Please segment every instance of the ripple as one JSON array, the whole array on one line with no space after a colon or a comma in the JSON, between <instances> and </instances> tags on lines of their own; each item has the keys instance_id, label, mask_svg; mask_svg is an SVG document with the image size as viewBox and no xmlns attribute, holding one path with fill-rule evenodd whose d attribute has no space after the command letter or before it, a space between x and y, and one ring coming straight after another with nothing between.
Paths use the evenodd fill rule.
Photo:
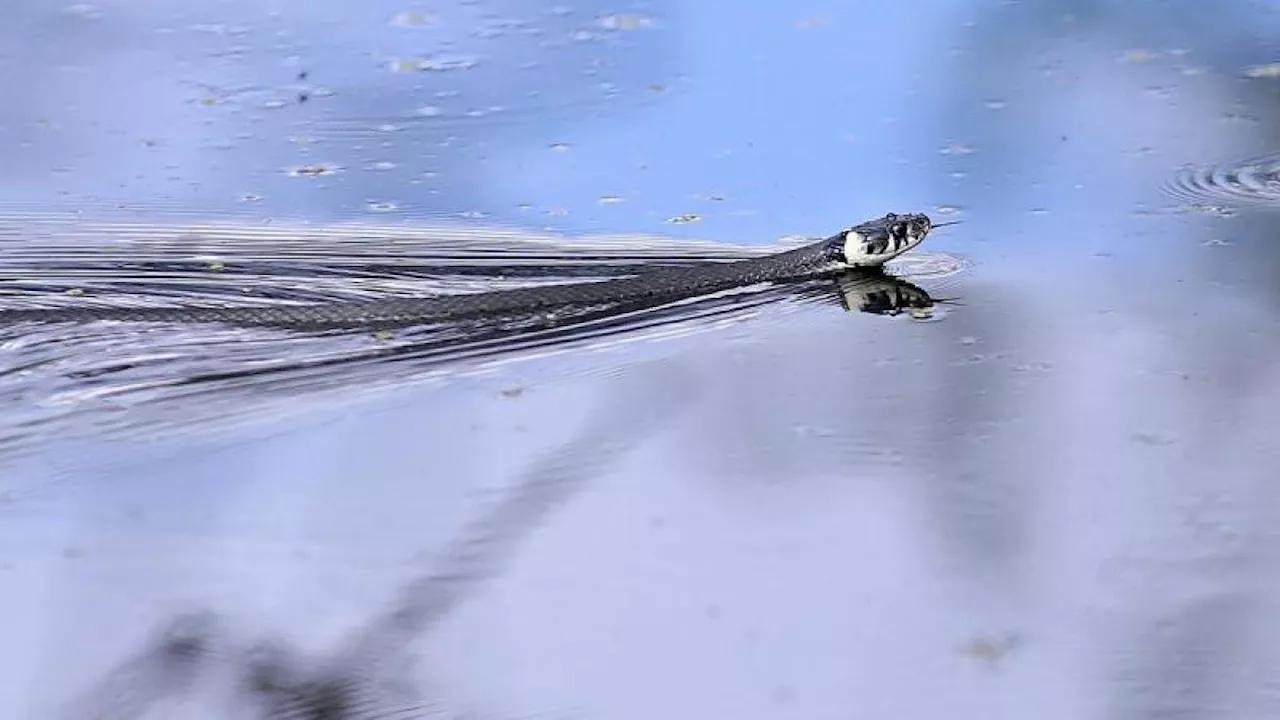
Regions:
<instances>
[{"instance_id":1,"label":"ripple","mask_svg":"<svg viewBox=\"0 0 1280 720\"><path fill-rule=\"evenodd\" d=\"M1280 153L1237 162L1184 168L1160 186L1165 193L1193 205L1214 207L1225 205L1240 207L1255 207L1280 206Z\"/></svg>"},{"instance_id":2,"label":"ripple","mask_svg":"<svg viewBox=\"0 0 1280 720\"><path fill-rule=\"evenodd\" d=\"M894 259L886 264L886 269L897 276L917 281L935 281L950 278L963 272L969 267L969 263L964 259L944 253L913 252Z\"/></svg>"},{"instance_id":3,"label":"ripple","mask_svg":"<svg viewBox=\"0 0 1280 720\"><path fill-rule=\"evenodd\" d=\"M816 305L850 301L823 282L781 286L757 285L714 294L576 309L550 325L518 317L471 323L447 323L386 334L367 332L298 333L259 328L101 323L90 326L0 324L0 411L14 422L0 442L0 462L40 452L49 438L151 439L172 433L234 431L372 392L395 392L406 384L487 372L502 364L569 353L605 350L730 328L766 312L774 318ZM322 227L276 223L105 220L17 212L0 206L0 303L7 308L81 306L139 307L178 303L190 305L357 301L476 291L631 274L648 267L672 267L756 257L807 242L803 237L762 246L646 236L563 237L514 228L435 224L393 225L358 222ZM915 252L894 259L886 269L899 279L928 284L931 293L967 267L964 261L943 253ZM893 295L892 288L866 286L852 307Z\"/></svg>"}]
</instances>

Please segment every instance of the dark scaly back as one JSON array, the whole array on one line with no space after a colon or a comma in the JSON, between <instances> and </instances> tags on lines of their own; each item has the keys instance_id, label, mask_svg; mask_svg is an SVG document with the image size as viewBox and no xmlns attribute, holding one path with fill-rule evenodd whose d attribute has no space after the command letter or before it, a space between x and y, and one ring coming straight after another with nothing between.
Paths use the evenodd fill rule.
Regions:
<instances>
[{"instance_id":1,"label":"dark scaly back","mask_svg":"<svg viewBox=\"0 0 1280 720\"><path fill-rule=\"evenodd\" d=\"M388 328L510 314L550 311L557 307L604 305L667 298L677 299L768 282L790 282L843 269L843 233L812 244L768 256L731 262L712 262L696 267L656 269L625 278L454 295L301 305L202 307L107 308L101 307L0 310L0 322L8 324L23 322L59 323L105 321L198 324L204 323L313 329L338 328Z\"/></svg>"}]
</instances>

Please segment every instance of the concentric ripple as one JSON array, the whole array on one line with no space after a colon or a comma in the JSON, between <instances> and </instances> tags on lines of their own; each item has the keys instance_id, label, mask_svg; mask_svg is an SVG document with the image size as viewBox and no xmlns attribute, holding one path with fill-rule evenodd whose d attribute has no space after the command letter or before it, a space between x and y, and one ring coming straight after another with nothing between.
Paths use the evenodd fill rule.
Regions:
<instances>
[{"instance_id":1,"label":"concentric ripple","mask_svg":"<svg viewBox=\"0 0 1280 720\"><path fill-rule=\"evenodd\" d=\"M1162 184L1161 189L1168 194L1193 205L1241 207L1280 207L1280 153L1233 163L1184 168Z\"/></svg>"}]
</instances>

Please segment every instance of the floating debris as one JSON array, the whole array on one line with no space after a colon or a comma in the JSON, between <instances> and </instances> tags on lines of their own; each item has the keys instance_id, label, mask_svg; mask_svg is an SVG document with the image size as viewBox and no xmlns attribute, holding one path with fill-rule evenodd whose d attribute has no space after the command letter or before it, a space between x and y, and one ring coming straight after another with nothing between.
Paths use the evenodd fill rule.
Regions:
<instances>
[{"instance_id":1,"label":"floating debris","mask_svg":"<svg viewBox=\"0 0 1280 720\"><path fill-rule=\"evenodd\" d=\"M939 151L941 154L948 155L962 156L971 154L975 152L975 149L968 145L960 143L950 143Z\"/></svg>"},{"instance_id":2,"label":"floating debris","mask_svg":"<svg viewBox=\"0 0 1280 720\"><path fill-rule=\"evenodd\" d=\"M1021 639L1019 635L1011 633L1001 637L976 637L965 643L962 649L963 654L971 658L984 662L994 669L1006 656L1021 644Z\"/></svg>"},{"instance_id":3,"label":"floating debris","mask_svg":"<svg viewBox=\"0 0 1280 720\"><path fill-rule=\"evenodd\" d=\"M1146 62L1158 58L1159 54L1149 50L1141 49L1132 49L1124 53L1120 59L1123 62L1137 63L1138 62Z\"/></svg>"},{"instance_id":4,"label":"floating debris","mask_svg":"<svg viewBox=\"0 0 1280 720\"><path fill-rule=\"evenodd\" d=\"M1246 77L1258 79L1273 79L1280 78L1280 63L1269 63L1248 68L1244 73Z\"/></svg>"},{"instance_id":5,"label":"floating debris","mask_svg":"<svg viewBox=\"0 0 1280 720\"><path fill-rule=\"evenodd\" d=\"M625 198L618 196L603 196L598 199L599 204L616 204L625 202Z\"/></svg>"},{"instance_id":6,"label":"floating debris","mask_svg":"<svg viewBox=\"0 0 1280 720\"><path fill-rule=\"evenodd\" d=\"M667 222L674 224L686 224L699 221L703 218L696 214L691 213L674 216L668 219Z\"/></svg>"},{"instance_id":7,"label":"floating debris","mask_svg":"<svg viewBox=\"0 0 1280 720\"><path fill-rule=\"evenodd\" d=\"M609 30L636 30L652 27L653 23L652 19L646 16L638 14L615 14L602 17L598 21L598 25L603 28Z\"/></svg>"},{"instance_id":8,"label":"floating debris","mask_svg":"<svg viewBox=\"0 0 1280 720\"><path fill-rule=\"evenodd\" d=\"M294 167L288 170L288 174L298 177L314 177L334 174L340 170L339 166L322 163L312 164Z\"/></svg>"},{"instance_id":9,"label":"floating debris","mask_svg":"<svg viewBox=\"0 0 1280 720\"><path fill-rule=\"evenodd\" d=\"M366 209L371 212L391 212L397 210L399 206L395 203L387 201L370 201L366 203Z\"/></svg>"},{"instance_id":10,"label":"floating debris","mask_svg":"<svg viewBox=\"0 0 1280 720\"><path fill-rule=\"evenodd\" d=\"M430 13L422 11L405 11L397 14L393 17L392 24L401 27L419 27L431 24L435 21L435 16Z\"/></svg>"},{"instance_id":11,"label":"floating debris","mask_svg":"<svg viewBox=\"0 0 1280 720\"><path fill-rule=\"evenodd\" d=\"M401 58L390 60L389 67L392 72L401 73L428 72L444 72L471 69L479 63L475 57L463 57L429 58Z\"/></svg>"}]
</instances>

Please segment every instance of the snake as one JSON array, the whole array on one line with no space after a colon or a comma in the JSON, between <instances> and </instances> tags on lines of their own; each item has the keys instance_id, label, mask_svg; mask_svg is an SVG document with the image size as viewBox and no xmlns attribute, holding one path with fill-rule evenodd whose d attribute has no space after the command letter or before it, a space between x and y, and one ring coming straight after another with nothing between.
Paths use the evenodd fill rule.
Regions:
<instances>
[{"instance_id":1,"label":"snake","mask_svg":"<svg viewBox=\"0 0 1280 720\"><path fill-rule=\"evenodd\" d=\"M833 276L843 272L881 268L886 262L918 246L936 225L922 213L890 214L852 226L826 238L789 250L737 261L710 261L690 266L658 268L601 280L431 296L299 304L259 305L128 307L76 307L0 309L0 323L86 323L99 321L284 327L310 330L402 327L524 313L550 312L561 306L598 306L709 294L764 283L778 284Z\"/></svg>"}]
</instances>

